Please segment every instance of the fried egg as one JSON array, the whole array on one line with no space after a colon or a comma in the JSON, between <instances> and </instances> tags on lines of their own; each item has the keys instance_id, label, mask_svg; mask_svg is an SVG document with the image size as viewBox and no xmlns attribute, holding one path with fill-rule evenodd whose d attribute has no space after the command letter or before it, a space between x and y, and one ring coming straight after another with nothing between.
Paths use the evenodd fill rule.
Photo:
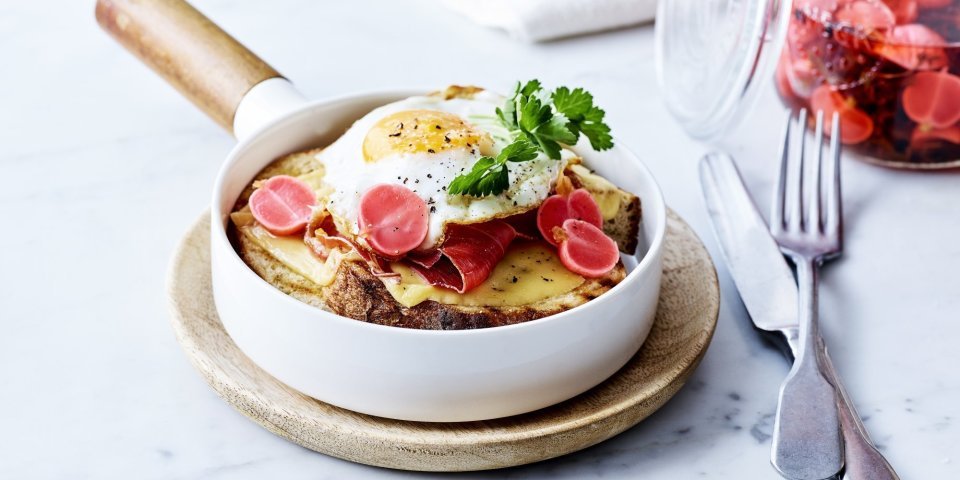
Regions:
<instances>
[{"instance_id":1,"label":"fried egg","mask_svg":"<svg viewBox=\"0 0 960 480\"><path fill-rule=\"evenodd\" d=\"M357 235L360 200L364 193L376 184L389 183L405 186L426 202L429 210L429 231L419 248L435 247L441 242L445 225L478 223L525 212L539 206L549 195L559 174L574 154L565 148L560 161L551 159L542 153L532 161L508 164L510 188L500 194L481 197L448 194L446 188L457 176L468 172L482 156L496 156L512 139L496 118L496 110L506 98L488 91L478 91L470 98L445 98L441 96L417 96L379 107L358 120L336 141L316 156L325 166L325 206L335 220L341 233Z\"/></svg>"}]
</instances>

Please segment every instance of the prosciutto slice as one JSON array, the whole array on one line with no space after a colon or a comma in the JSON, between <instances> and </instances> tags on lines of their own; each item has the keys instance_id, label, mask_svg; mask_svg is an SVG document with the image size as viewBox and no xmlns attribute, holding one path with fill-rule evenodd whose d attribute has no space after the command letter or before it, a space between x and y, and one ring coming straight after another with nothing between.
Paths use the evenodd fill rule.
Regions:
<instances>
[{"instance_id":1,"label":"prosciutto slice","mask_svg":"<svg viewBox=\"0 0 960 480\"><path fill-rule=\"evenodd\" d=\"M339 234L335 224L329 214L324 210L316 212L307 226L304 241L319 258L326 260L332 249L354 250L369 266L374 275L380 277L391 277L398 278L399 274L391 270L389 260L375 253L363 248L355 242Z\"/></svg>"},{"instance_id":2,"label":"prosciutto slice","mask_svg":"<svg viewBox=\"0 0 960 480\"><path fill-rule=\"evenodd\" d=\"M515 229L518 238L526 240L533 240L542 238L537 225L538 209L535 208L526 212L510 216L502 219Z\"/></svg>"},{"instance_id":3,"label":"prosciutto slice","mask_svg":"<svg viewBox=\"0 0 960 480\"><path fill-rule=\"evenodd\" d=\"M508 246L518 235L517 230L507 222L502 220L496 220L478 224L466 225L448 224L444 241L438 251L439 255L422 252L407 258L407 263L426 281L432 285L443 287L463 293L472 289L481 284L489 275L505 254Z\"/></svg>"}]
</instances>

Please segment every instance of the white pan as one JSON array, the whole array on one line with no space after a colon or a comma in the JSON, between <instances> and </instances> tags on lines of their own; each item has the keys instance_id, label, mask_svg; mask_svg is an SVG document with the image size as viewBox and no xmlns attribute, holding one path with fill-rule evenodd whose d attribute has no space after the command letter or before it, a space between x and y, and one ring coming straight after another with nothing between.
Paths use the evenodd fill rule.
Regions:
<instances>
[{"instance_id":1,"label":"white pan","mask_svg":"<svg viewBox=\"0 0 960 480\"><path fill-rule=\"evenodd\" d=\"M622 367L644 342L654 319L660 285L666 210L657 184L637 157L620 146L605 152L580 151L588 165L642 198L643 219L638 259L624 257L630 272L619 285L586 304L563 313L517 325L465 331L426 331L370 324L329 313L297 301L268 284L247 267L229 243L226 232L227 218L237 197L258 171L280 155L333 142L352 122L376 107L420 92L396 91L366 92L307 102L287 80L186 3L179 0L98 0L96 13L100 25L239 140L228 156L215 182L212 199L211 246L213 292L220 319L233 340L256 364L286 384L319 400L358 412L402 420L455 422L490 419L533 411L576 396L603 381Z\"/></svg>"}]
</instances>

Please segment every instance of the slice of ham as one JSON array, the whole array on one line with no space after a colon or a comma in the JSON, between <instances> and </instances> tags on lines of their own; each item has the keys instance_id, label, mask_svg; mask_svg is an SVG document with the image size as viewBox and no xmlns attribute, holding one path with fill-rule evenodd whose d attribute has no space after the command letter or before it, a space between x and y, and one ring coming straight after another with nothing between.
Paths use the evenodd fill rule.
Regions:
<instances>
[{"instance_id":1,"label":"slice of ham","mask_svg":"<svg viewBox=\"0 0 960 480\"><path fill-rule=\"evenodd\" d=\"M322 210L315 213L307 226L304 241L319 258L325 260L333 249L353 250L366 262L375 276L389 278L399 278L399 274L392 271L389 260L365 248L356 242L340 235L332 218L326 210Z\"/></svg>"},{"instance_id":2,"label":"slice of ham","mask_svg":"<svg viewBox=\"0 0 960 480\"><path fill-rule=\"evenodd\" d=\"M537 209L532 209L528 211L501 219L515 229L518 238L526 240L534 240L542 238L537 225L537 219L538 213Z\"/></svg>"},{"instance_id":3,"label":"slice of ham","mask_svg":"<svg viewBox=\"0 0 960 480\"><path fill-rule=\"evenodd\" d=\"M408 261L425 268L431 268L443 257L443 253L437 248L427 250L415 250L408 253L405 258Z\"/></svg>"},{"instance_id":4,"label":"slice of ham","mask_svg":"<svg viewBox=\"0 0 960 480\"><path fill-rule=\"evenodd\" d=\"M503 257L509 244L517 237L517 230L504 220L495 220L478 224L465 225L453 224L447 226L444 242L438 250L440 256L416 256L416 261L408 256L408 265L426 281L432 285L450 289L462 293L471 290L485 281L497 264Z\"/></svg>"}]
</instances>

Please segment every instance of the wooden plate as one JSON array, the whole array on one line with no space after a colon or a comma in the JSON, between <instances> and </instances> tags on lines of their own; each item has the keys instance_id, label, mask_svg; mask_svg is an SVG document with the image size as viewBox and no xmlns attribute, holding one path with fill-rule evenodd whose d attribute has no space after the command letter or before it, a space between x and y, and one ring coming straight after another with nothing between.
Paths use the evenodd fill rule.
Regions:
<instances>
[{"instance_id":1,"label":"wooden plate","mask_svg":"<svg viewBox=\"0 0 960 480\"><path fill-rule=\"evenodd\" d=\"M643 347L619 372L590 391L555 406L522 415L490 421L462 423L424 423L400 421L359 414L312 399L288 387L261 370L239 350L222 327L212 300L209 249L209 215L204 215L186 235L175 254L168 277L168 292L174 332L192 363L216 392L236 409L271 432L312 450L359 463L399 469L429 471L462 471L500 468L535 462L578 451L612 437L633 426L657 410L678 391L700 361L713 334L719 310L719 289L715 269L705 248L690 227L671 210L668 217L663 279L656 320Z\"/></svg>"}]
</instances>

